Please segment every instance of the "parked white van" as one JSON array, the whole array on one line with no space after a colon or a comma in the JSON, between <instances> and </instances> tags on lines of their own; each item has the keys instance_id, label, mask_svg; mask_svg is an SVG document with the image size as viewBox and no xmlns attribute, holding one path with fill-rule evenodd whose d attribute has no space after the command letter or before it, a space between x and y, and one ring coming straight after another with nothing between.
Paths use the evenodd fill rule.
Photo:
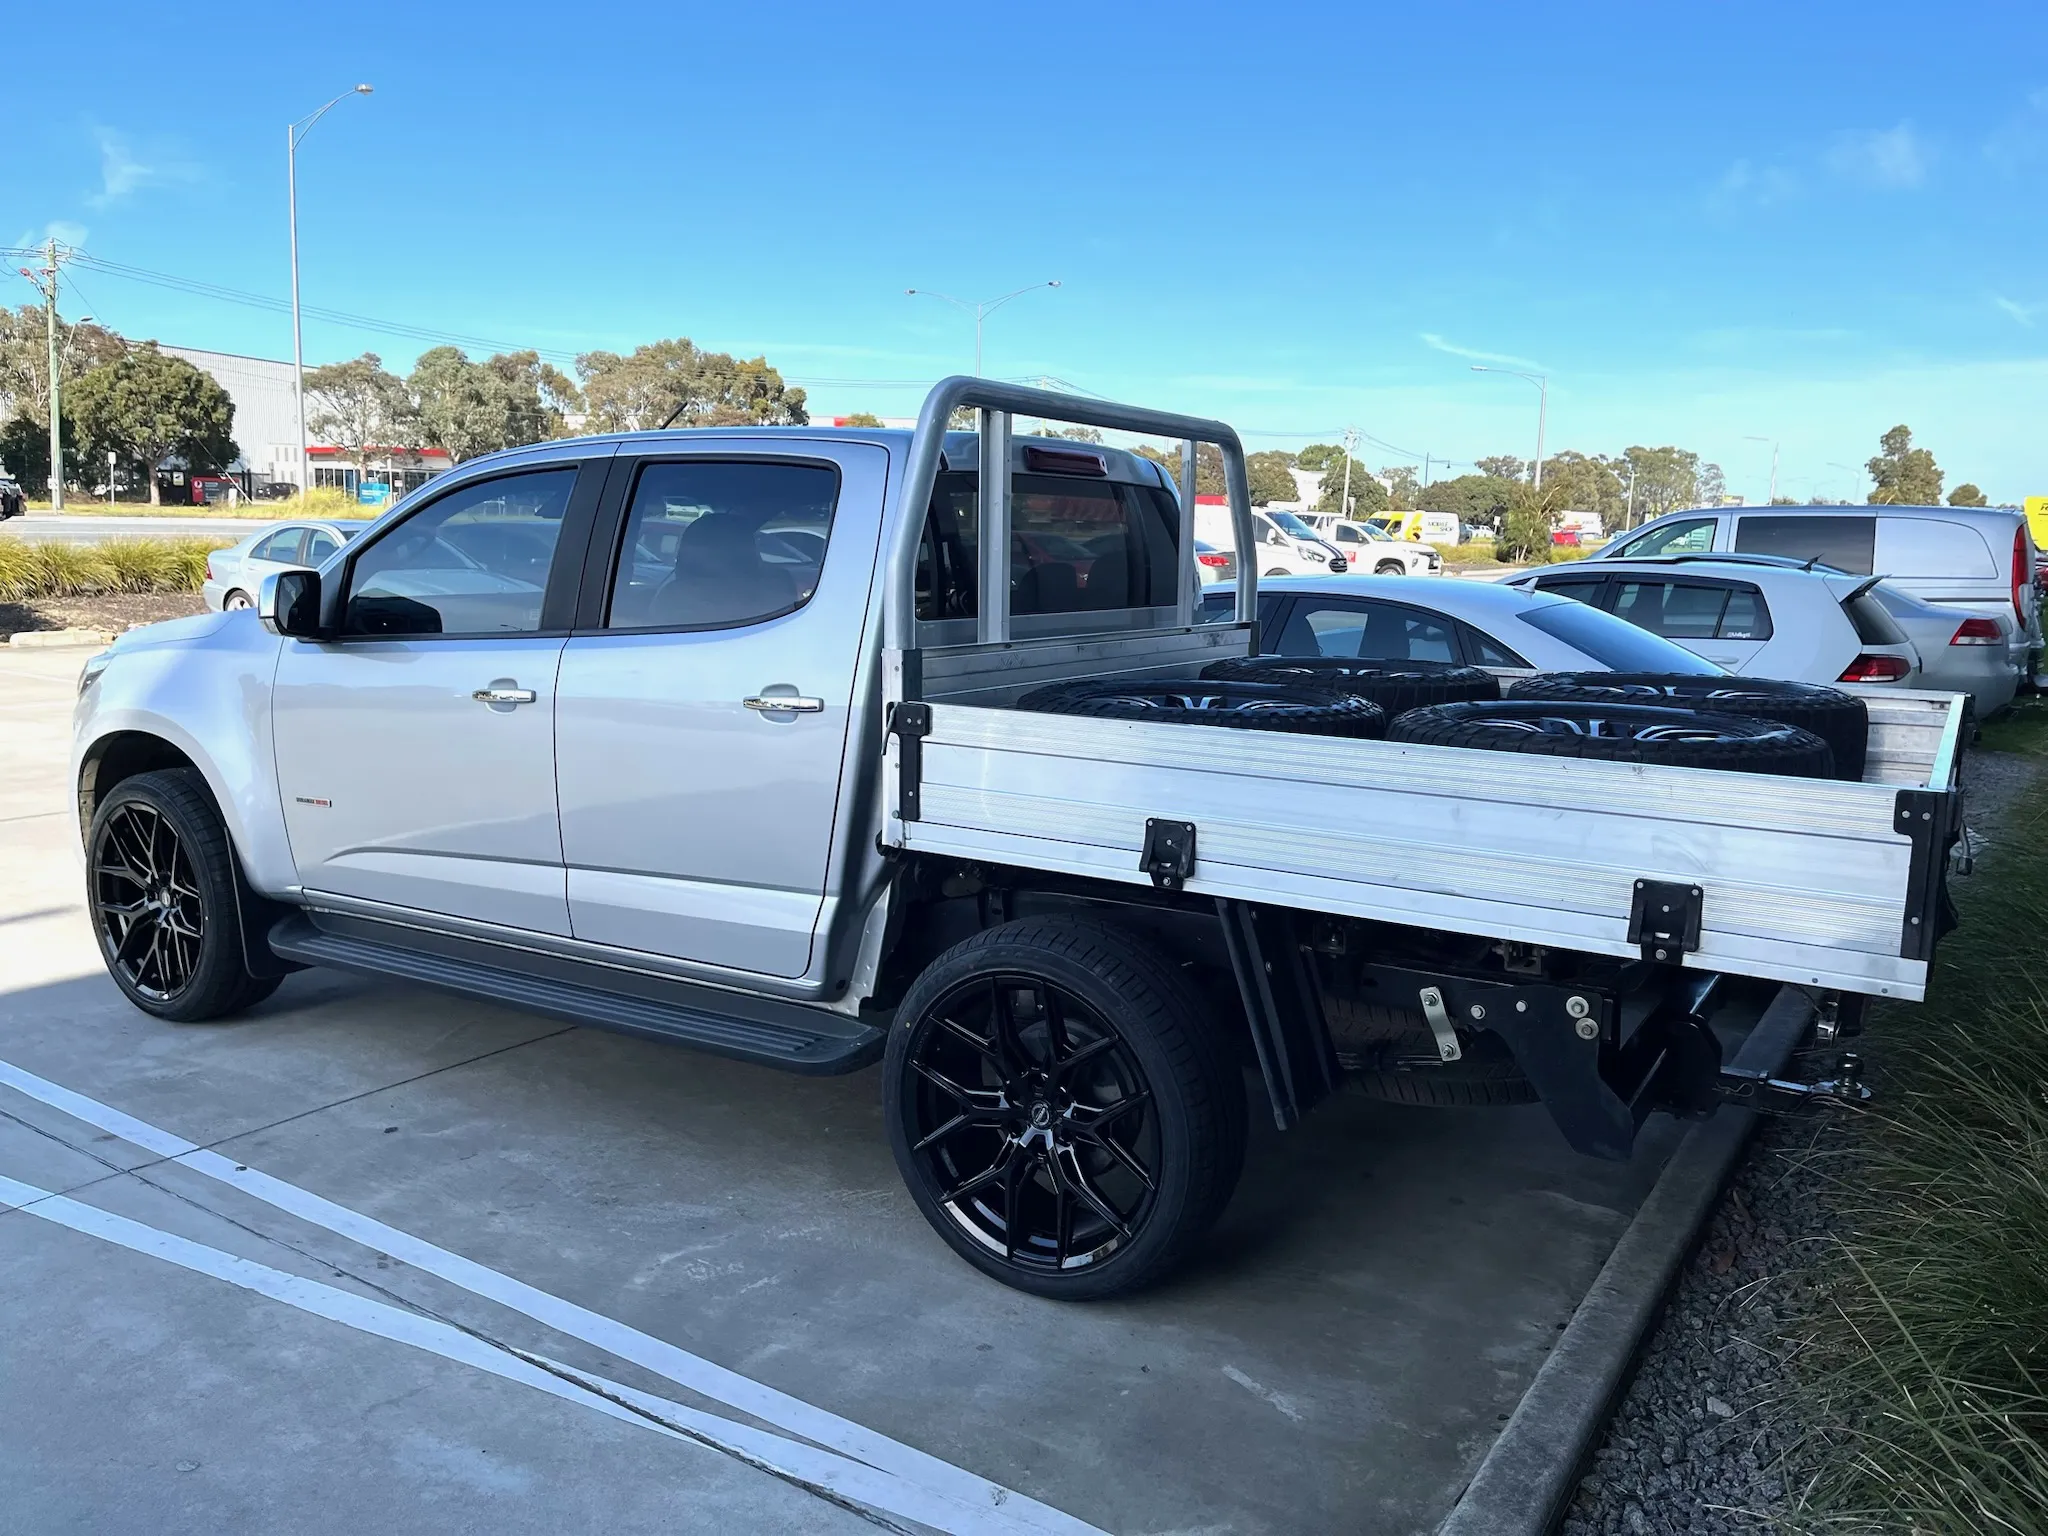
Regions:
<instances>
[{"instance_id":1,"label":"parked white van","mask_svg":"<svg viewBox=\"0 0 2048 1536\"><path fill-rule=\"evenodd\" d=\"M1852 575L1883 575L1889 584L1925 600L1998 620L2013 665L2027 676L2043 644L2033 545L2025 519L2019 509L1934 506L1786 506L1698 509L1668 514L1608 543L1592 559L1639 559L1659 555L1728 550L1814 561Z\"/></svg>"}]
</instances>

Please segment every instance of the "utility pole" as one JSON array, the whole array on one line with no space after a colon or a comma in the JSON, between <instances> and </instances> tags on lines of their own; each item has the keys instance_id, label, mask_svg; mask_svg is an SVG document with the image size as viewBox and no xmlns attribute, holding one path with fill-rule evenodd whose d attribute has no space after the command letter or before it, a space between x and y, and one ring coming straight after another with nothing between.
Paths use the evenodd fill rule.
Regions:
<instances>
[{"instance_id":1,"label":"utility pole","mask_svg":"<svg viewBox=\"0 0 2048 1536\"><path fill-rule=\"evenodd\" d=\"M1340 515L1346 517L1351 515L1350 481L1353 452L1358 436L1356 429L1347 427L1344 436L1345 463L1342 498L1340 505Z\"/></svg>"},{"instance_id":2,"label":"utility pole","mask_svg":"<svg viewBox=\"0 0 2048 1536\"><path fill-rule=\"evenodd\" d=\"M61 260L55 238L47 241L45 265L41 269L19 268L20 273L35 285L44 300L49 374L49 443L51 466L49 483L52 511L61 513L64 509L62 459L60 358L57 307Z\"/></svg>"},{"instance_id":3,"label":"utility pole","mask_svg":"<svg viewBox=\"0 0 2048 1536\"><path fill-rule=\"evenodd\" d=\"M305 403L298 246L296 191L296 149L318 120L341 101L352 95L371 95L374 87L365 83L340 94L306 117L288 125L288 205L289 217L294 365L294 392L298 445L298 494L302 499L310 488L310 476Z\"/></svg>"}]
</instances>

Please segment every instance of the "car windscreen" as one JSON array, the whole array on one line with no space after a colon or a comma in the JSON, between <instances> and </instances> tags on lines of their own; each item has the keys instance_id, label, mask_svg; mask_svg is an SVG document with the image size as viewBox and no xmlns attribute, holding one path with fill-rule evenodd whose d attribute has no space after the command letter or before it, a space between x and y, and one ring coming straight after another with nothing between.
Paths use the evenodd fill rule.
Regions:
<instances>
[{"instance_id":1,"label":"car windscreen","mask_svg":"<svg viewBox=\"0 0 2048 1536\"><path fill-rule=\"evenodd\" d=\"M1319 540L1320 536L1316 530L1292 513L1268 508L1265 514L1294 538L1307 540Z\"/></svg>"},{"instance_id":2,"label":"car windscreen","mask_svg":"<svg viewBox=\"0 0 2048 1536\"><path fill-rule=\"evenodd\" d=\"M1712 676L1724 670L1684 648L1606 612L1568 599L1525 609L1519 616L1521 622L1582 652L1610 671L1654 672Z\"/></svg>"}]
</instances>

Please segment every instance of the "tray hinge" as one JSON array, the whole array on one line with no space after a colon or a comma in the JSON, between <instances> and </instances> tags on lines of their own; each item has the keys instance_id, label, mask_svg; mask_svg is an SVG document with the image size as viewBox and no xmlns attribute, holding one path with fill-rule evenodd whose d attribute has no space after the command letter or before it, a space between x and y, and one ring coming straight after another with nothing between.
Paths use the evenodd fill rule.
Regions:
<instances>
[{"instance_id":1,"label":"tray hinge","mask_svg":"<svg viewBox=\"0 0 2048 1536\"><path fill-rule=\"evenodd\" d=\"M1196 825L1191 822L1147 818L1139 868L1150 877L1155 887L1162 890L1178 891L1194 870L1196 861Z\"/></svg>"},{"instance_id":2,"label":"tray hinge","mask_svg":"<svg viewBox=\"0 0 2048 1536\"><path fill-rule=\"evenodd\" d=\"M1627 939L1639 945L1645 962L1681 964L1683 955L1699 950L1702 929L1703 889L1691 883L1639 879L1635 882Z\"/></svg>"},{"instance_id":3,"label":"tray hinge","mask_svg":"<svg viewBox=\"0 0 2048 1536\"><path fill-rule=\"evenodd\" d=\"M1904 959L1924 961L1932 959L1937 939L1955 925L1948 899L1945 876L1949 849L1959 835L1955 793L1946 790L1902 789L1896 795L1894 829L1912 842L1899 954Z\"/></svg>"},{"instance_id":4,"label":"tray hinge","mask_svg":"<svg viewBox=\"0 0 2048 1536\"><path fill-rule=\"evenodd\" d=\"M906 822L921 819L922 740L930 735L932 726L930 704L920 701L905 701L894 705L889 728L898 739L899 817Z\"/></svg>"}]
</instances>

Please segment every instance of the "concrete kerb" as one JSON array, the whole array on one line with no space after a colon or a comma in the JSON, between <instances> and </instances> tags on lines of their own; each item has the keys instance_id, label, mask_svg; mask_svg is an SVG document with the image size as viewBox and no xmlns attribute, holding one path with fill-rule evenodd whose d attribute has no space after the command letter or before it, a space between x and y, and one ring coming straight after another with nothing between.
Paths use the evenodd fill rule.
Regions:
<instances>
[{"instance_id":1,"label":"concrete kerb","mask_svg":"<svg viewBox=\"0 0 2048 1536\"><path fill-rule=\"evenodd\" d=\"M99 647L110 644L115 636L109 631L75 628L43 631L21 631L10 636L7 643L11 648L28 649L46 649L91 646Z\"/></svg>"},{"instance_id":2,"label":"concrete kerb","mask_svg":"<svg viewBox=\"0 0 2048 1536\"><path fill-rule=\"evenodd\" d=\"M1546 1536L1563 1516L1585 1460L1607 1424L1639 1347L1755 1126L1755 1111L1728 1105L1692 1130L1674 1153L1630 1224L1437 1536ZM1802 1039L1813 1016L1808 998L1787 985L1767 1008L1734 1059L1741 1067L1778 1072Z\"/></svg>"}]
</instances>

